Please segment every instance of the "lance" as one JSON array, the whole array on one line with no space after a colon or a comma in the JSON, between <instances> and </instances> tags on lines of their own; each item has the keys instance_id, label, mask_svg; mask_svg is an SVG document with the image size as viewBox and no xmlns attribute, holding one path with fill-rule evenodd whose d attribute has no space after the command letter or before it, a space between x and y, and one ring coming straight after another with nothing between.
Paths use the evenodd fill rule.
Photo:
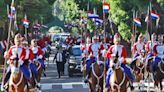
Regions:
<instances>
[{"instance_id":1,"label":"lance","mask_svg":"<svg viewBox=\"0 0 164 92\"><path fill-rule=\"evenodd\" d=\"M27 24L24 25L25 31L25 37L27 41L28 39L27 30L28 24L26 25ZM27 15L25 13L24 20L24 21L28 22L27 17Z\"/></svg>"},{"instance_id":2,"label":"lance","mask_svg":"<svg viewBox=\"0 0 164 92\"><path fill-rule=\"evenodd\" d=\"M13 17L10 17L9 20L9 26L8 31L7 44L6 51L10 50L9 49L10 38L11 32L12 18ZM5 57L4 66L3 71L2 82L1 89L3 92L4 81L6 69L7 61L7 57ZM9 5L7 5L7 14L9 14ZM12 0L12 1L11 5L14 6L14 0ZM13 15L12 9L11 11L11 16L13 16L12 13Z\"/></svg>"}]
</instances>

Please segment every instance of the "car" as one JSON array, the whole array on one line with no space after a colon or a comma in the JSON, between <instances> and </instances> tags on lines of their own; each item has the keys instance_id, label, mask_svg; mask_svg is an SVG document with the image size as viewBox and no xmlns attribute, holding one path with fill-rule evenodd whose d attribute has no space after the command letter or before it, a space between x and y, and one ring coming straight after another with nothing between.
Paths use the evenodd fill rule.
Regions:
<instances>
[{"instance_id":1,"label":"car","mask_svg":"<svg viewBox=\"0 0 164 92\"><path fill-rule=\"evenodd\" d=\"M80 45L76 45L72 46L70 53L70 57L68 61L68 73L69 77L72 77L74 73L81 73L81 58L82 60L81 54Z\"/></svg>"}]
</instances>

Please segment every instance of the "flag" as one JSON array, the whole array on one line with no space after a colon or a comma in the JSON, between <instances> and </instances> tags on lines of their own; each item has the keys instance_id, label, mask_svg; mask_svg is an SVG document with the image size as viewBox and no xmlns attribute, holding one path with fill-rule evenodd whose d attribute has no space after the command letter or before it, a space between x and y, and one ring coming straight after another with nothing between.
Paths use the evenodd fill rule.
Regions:
<instances>
[{"instance_id":1,"label":"flag","mask_svg":"<svg viewBox=\"0 0 164 92\"><path fill-rule=\"evenodd\" d=\"M23 21L22 21L24 26L26 27L24 28L28 28L29 26L29 20L27 20L27 18L26 13Z\"/></svg>"},{"instance_id":2,"label":"flag","mask_svg":"<svg viewBox=\"0 0 164 92\"><path fill-rule=\"evenodd\" d=\"M99 18L99 15L95 14L93 14L89 13L88 16L88 18L96 18L94 19Z\"/></svg>"},{"instance_id":3,"label":"flag","mask_svg":"<svg viewBox=\"0 0 164 92\"><path fill-rule=\"evenodd\" d=\"M12 14L8 14L8 18L10 19L14 19L14 14L10 13Z\"/></svg>"},{"instance_id":4,"label":"flag","mask_svg":"<svg viewBox=\"0 0 164 92\"><path fill-rule=\"evenodd\" d=\"M23 24L27 29L29 26L29 21L26 19L23 20Z\"/></svg>"},{"instance_id":5,"label":"flag","mask_svg":"<svg viewBox=\"0 0 164 92\"><path fill-rule=\"evenodd\" d=\"M134 18L133 20L135 25L139 26L140 28L141 26L141 22L139 18Z\"/></svg>"},{"instance_id":6,"label":"flag","mask_svg":"<svg viewBox=\"0 0 164 92\"><path fill-rule=\"evenodd\" d=\"M108 13L110 10L110 5L107 3L103 3L103 11L104 13Z\"/></svg>"},{"instance_id":7,"label":"flag","mask_svg":"<svg viewBox=\"0 0 164 92\"><path fill-rule=\"evenodd\" d=\"M95 19L96 25L100 25L103 24L103 20L101 19Z\"/></svg>"},{"instance_id":8,"label":"flag","mask_svg":"<svg viewBox=\"0 0 164 92\"><path fill-rule=\"evenodd\" d=\"M155 20L160 18L160 15L156 12L152 11L151 14L151 18Z\"/></svg>"},{"instance_id":9,"label":"flag","mask_svg":"<svg viewBox=\"0 0 164 92\"><path fill-rule=\"evenodd\" d=\"M10 7L12 15L13 14L17 13L16 12L16 10L14 6L14 5L11 5Z\"/></svg>"}]
</instances>

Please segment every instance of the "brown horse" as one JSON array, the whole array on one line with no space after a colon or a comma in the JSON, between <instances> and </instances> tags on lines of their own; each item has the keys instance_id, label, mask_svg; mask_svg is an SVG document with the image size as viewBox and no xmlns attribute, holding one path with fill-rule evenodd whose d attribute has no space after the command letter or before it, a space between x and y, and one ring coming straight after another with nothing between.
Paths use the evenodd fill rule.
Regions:
<instances>
[{"instance_id":1,"label":"brown horse","mask_svg":"<svg viewBox=\"0 0 164 92\"><path fill-rule=\"evenodd\" d=\"M103 62L98 60L99 61L97 61L91 65L91 73L90 71L88 79L90 92L103 92L103 85L104 71L104 63ZM84 76L86 76L86 61L84 61L83 64L84 67L82 71L83 71Z\"/></svg>"},{"instance_id":2,"label":"brown horse","mask_svg":"<svg viewBox=\"0 0 164 92\"><path fill-rule=\"evenodd\" d=\"M108 89L108 92L127 92L128 84L128 79L125 73L124 74L124 70L125 69L121 68L121 65L117 58L112 59L114 60L111 59L111 61L110 65L112 68L113 72L111 76L109 81L110 85L110 89Z\"/></svg>"},{"instance_id":3,"label":"brown horse","mask_svg":"<svg viewBox=\"0 0 164 92\"><path fill-rule=\"evenodd\" d=\"M40 92L41 92L41 86L40 82L43 72L45 77L46 76L44 72L45 69L43 67L41 63L41 62L38 61L37 64L37 69L38 73L37 80L37 85L38 89L36 89Z\"/></svg>"},{"instance_id":4,"label":"brown horse","mask_svg":"<svg viewBox=\"0 0 164 92\"><path fill-rule=\"evenodd\" d=\"M27 80L25 78L23 74L23 72L21 72L20 67L20 62L17 61L19 60L13 60L13 63L11 65L11 75L9 81L9 85L8 92L28 92L27 85Z\"/></svg>"},{"instance_id":5,"label":"brown horse","mask_svg":"<svg viewBox=\"0 0 164 92\"><path fill-rule=\"evenodd\" d=\"M158 88L159 92L162 92L163 88L162 83L163 78L164 80L164 59L162 59L161 62L158 63L158 67L156 72L153 72L154 78L154 86Z\"/></svg>"},{"instance_id":6,"label":"brown horse","mask_svg":"<svg viewBox=\"0 0 164 92\"><path fill-rule=\"evenodd\" d=\"M145 65L146 59L145 61L146 54L144 53L140 55L141 57L137 59L135 63L133 64L135 64L133 68L134 75L136 76L136 82L140 83L138 85L139 89L141 89L139 88L144 86L144 80L145 82L144 78L144 74L146 70L145 69Z\"/></svg>"}]
</instances>

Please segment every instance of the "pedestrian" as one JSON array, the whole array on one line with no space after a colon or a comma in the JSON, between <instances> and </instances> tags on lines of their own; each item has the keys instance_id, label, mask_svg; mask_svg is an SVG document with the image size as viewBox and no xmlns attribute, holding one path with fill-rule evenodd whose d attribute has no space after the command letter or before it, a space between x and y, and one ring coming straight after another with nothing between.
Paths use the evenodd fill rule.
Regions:
<instances>
[{"instance_id":1,"label":"pedestrian","mask_svg":"<svg viewBox=\"0 0 164 92\"><path fill-rule=\"evenodd\" d=\"M64 64L63 59L63 52L61 48L60 47L55 55L54 60L53 58L53 62L56 61L57 69L59 79L61 76L61 74L64 74L62 73L64 69L64 65L63 62Z\"/></svg>"}]
</instances>

